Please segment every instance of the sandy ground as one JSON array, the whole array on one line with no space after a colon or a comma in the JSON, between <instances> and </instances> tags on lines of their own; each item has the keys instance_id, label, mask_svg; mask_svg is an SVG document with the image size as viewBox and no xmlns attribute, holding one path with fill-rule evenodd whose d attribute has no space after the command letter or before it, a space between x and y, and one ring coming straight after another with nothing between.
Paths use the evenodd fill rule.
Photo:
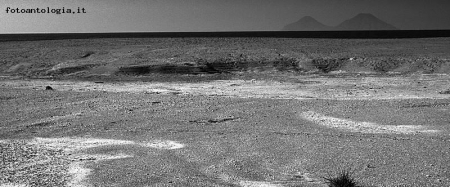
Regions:
<instances>
[{"instance_id":1,"label":"sandy ground","mask_svg":"<svg viewBox=\"0 0 450 187\"><path fill-rule=\"evenodd\" d=\"M273 187L326 186L324 178L334 176L343 169L349 170L361 186L450 186L450 114L450 61L450 38L353 40L330 39L232 38L125 38L121 39L104 39L4 42L0 46L0 187L70 186L81 187L213 186L218 187ZM49 85L54 90L44 90Z\"/></svg>"},{"instance_id":2,"label":"sandy ground","mask_svg":"<svg viewBox=\"0 0 450 187\"><path fill-rule=\"evenodd\" d=\"M408 99L433 98L438 99L449 98L449 94L438 93L450 89L450 76L446 74L423 74L419 75L390 77L373 77L367 76L353 77L331 78L316 75L310 76L299 76L295 77L300 83L260 80L220 80L207 82L191 83L126 82L117 83L103 82L99 83L76 81L20 80L8 80L0 81L0 86L12 88L24 88L41 90L48 86L60 91L72 91L81 92L92 91L136 93L184 95L197 95L220 96L246 98L301 99L322 99L345 100L366 100L389 99ZM10 77L3 77L7 79L15 79Z\"/></svg>"},{"instance_id":3,"label":"sandy ground","mask_svg":"<svg viewBox=\"0 0 450 187\"><path fill-rule=\"evenodd\" d=\"M25 80L5 76L0 83L2 106L1 141L3 160L1 187L40 186L44 184L52 186L224 186L262 187L297 186L326 186L323 178L333 175L342 168L351 169L359 182L366 186L450 186L449 160L450 156L450 137L448 112L450 103L448 94L438 94L443 90L448 89L449 77L445 75L413 75L388 77L340 77L330 78L318 76L296 77L302 83L255 80L228 80L193 83L109 82ZM18 150L20 146L24 150L35 149L33 160L25 161L7 159L8 150ZM43 171L59 171L62 181L54 182L48 174L38 182L22 177ZM50 86L55 90L45 90L45 86Z\"/></svg>"}]
</instances>

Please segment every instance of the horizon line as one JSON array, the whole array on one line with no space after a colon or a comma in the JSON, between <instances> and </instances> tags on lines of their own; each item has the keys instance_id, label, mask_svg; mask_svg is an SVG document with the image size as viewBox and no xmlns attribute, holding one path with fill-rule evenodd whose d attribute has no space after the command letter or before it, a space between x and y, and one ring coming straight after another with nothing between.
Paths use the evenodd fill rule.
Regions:
<instances>
[{"instance_id":1,"label":"horizon line","mask_svg":"<svg viewBox=\"0 0 450 187\"><path fill-rule=\"evenodd\" d=\"M391 32L400 31L450 31L450 29L399 29L395 30L322 30L312 31L314 30L308 31L293 31L271 30L260 30L256 31L252 30L236 31L134 31L102 32L26 32L4 33L0 33L0 35L4 35L25 34L114 34L137 33L143 33L141 34L148 33L252 33L275 32L356 32L366 32L389 31L393 31Z\"/></svg>"}]
</instances>

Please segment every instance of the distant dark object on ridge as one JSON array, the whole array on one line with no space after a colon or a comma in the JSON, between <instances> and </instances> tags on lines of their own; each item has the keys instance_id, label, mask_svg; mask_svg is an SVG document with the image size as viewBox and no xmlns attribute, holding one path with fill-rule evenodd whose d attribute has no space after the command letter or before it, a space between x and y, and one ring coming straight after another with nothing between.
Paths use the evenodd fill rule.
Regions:
<instances>
[{"instance_id":1,"label":"distant dark object on ridge","mask_svg":"<svg viewBox=\"0 0 450 187\"><path fill-rule=\"evenodd\" d=\"M46 86L45 90L52 90L54 89L50 86Z\"/></svg>"},{"instance_id":2,"label":"distant dark object on ridge","mask_svg":"<svg viewBox=\"0 0 450 187\"><path fill-rule=\"evenodd\" d=\"M368 13L361 13L350 19L346 20L340 24L334 27L328 26L321 23L309 16L304 17L298 21L294 23L286 25L281 31L346 31L369 30L397 30L399 29L379 19L373 15Z\"/></svg>"}]
</instances>

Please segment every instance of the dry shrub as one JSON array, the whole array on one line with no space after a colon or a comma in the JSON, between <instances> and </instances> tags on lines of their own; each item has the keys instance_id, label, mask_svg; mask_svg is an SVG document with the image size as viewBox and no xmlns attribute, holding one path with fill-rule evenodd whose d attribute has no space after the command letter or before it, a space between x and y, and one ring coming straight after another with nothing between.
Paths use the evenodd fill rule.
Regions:
<instances>
[{"instance_id":1,"label":"dry shrub","mask_svg":"<svg viewBox=\"0 0 450 187\"><path fill-rule=\"evenodd\" d=\"M338 176L334 177L324 178L329 187L359 187L359 186L356 181L351 175L349 171L345 170L343 170L338 173Z\"/></svg>"}]
</instances>

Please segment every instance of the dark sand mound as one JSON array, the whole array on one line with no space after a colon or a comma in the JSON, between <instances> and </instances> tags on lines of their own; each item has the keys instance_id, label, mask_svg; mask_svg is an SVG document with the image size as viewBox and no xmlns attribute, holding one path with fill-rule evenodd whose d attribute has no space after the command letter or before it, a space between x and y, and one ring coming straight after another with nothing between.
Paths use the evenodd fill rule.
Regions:
<instances>
[{"instance_id":1,"label":"dark sand mound","mask_svg":"<svg viewBox=\"0 0 450 187\"><path fill-rule=\"evenodd\" d=\"M168 64L158 65L136 66L121 67L117 73L119 74L134 75L157 74L194 74L192 75L205 74L230 73L237 72L248 72L253 71L253 72L276 71L282 72L289 71L300 71L298 64L294 59L280 59L279 61L267 62L258 62L222 61L218 60L213 62L200 62L196 64L184 63L186 64Z\"/></svg>"},{"instance_id":2,"label":"dark sand mound","mask_svg":"<svg viewBox=\"0 0 450 187\"><path fill-rule=\"evenodd\" d=\"M94 80L98 79L125 80L139 77L143 78L147 77L154 81L161 81L168 78L173 81L179 80L190 79L194 81L209 80L227 80L235 76L241 75L250 76L247 78L252 78L252 76L282 76L289 75L293 73L298 75L339 73L352 74L368 73L384 75L395 73L408 74L417 72L426 73L448 73L450 70L450 60L434 58L420 58L416 59L400 58L362 58L352 57L328 58L323 58L304 59L290 58L283 58L267 61L249 61L251 60L238 61L218 59L193 63L150 64L140 65L126 65L124 66L112 64L74 64L58 67L51 67L36 69L26 68L22 67L13 72L5 71L10 75L25 75L38 78L85 79L90 79Z\"/></svg>"}]
</instances>

